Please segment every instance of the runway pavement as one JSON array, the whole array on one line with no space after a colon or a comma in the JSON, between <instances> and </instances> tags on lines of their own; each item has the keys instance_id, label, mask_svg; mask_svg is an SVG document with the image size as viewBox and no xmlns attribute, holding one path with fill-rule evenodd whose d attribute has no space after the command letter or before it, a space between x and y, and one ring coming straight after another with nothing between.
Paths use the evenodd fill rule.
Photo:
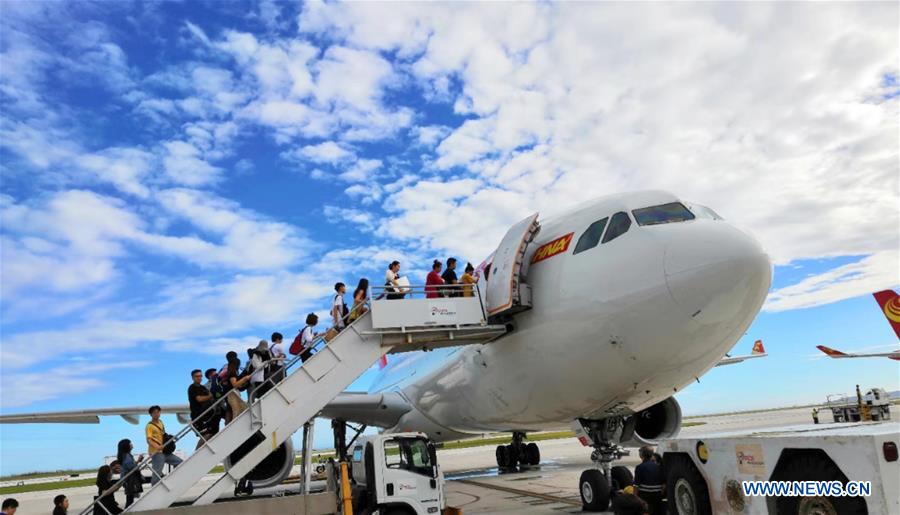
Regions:
<instances>
[{"instance_id":1,"label":"runway pavement","mask_svg":"<svg viewBox=\"0 0 900 515\"><path fill-rule=\"evenodd\" d=\"M583 446L573 438L539 442L542 459L541 466L511 473L499 473L495 462L494 447L488 446L439 451L438 458L447 479L446 489L449 505L463 508L464 514L581 513L578 480L582 471L592 467L590 459L591 449ZM690 422L704 422L703 425L684 428L681 435L748 430L811 423L809 408L797 409L693 418ZM34 492L14 495L20 503L19 515L49 514L52 510L52 498L59 493L68 495L71 505L70 513L77 513L91 502L97 488L86 487L54 491ZM185 498L197 498L213 480L214 476L208 476L205 480L191 489ZM635 448L631 455L616 463L633 468L639 461ZM831 422L830 412L821 409L820 416L823 423ZM118 495L120 504L124 506L124 495ZM288 485L281 489L296 489L297 485ZM293 474L299 474L299 467L295 467Z\"/></svg>"}]
</instances>

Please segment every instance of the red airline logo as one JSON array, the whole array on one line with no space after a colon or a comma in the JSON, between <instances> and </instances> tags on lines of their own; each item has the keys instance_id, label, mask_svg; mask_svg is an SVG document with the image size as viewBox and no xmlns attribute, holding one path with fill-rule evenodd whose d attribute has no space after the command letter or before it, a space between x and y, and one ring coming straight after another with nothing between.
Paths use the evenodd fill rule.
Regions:
<instances>
[{"instance_id":1,"label":"red airline logo","mask_svg":"<svg viewBox=\"0 0 900 515\"><path fill-rule=\"evenodd\" d=\"M539 247L533 256L531 263L533 264L549 258L561 253L565 252L568 248L573 237L574 233L571 233L555 239Z\"/></svg>"}]
</instances>

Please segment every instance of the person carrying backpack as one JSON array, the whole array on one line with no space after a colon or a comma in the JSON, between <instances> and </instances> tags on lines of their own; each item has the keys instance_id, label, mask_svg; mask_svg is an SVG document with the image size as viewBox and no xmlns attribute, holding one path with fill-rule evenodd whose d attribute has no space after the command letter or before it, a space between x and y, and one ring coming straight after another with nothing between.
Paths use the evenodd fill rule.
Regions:
<instances>
[{"instance_id":1,"label":"person carrying backpack","mask_svg":"<svg viewBox=\"0 0 900 515\"><path fill-rule=\"evenodd\" d=\"M253 400L263 395L272 385L265 382L266 376L266 366L271 358L267 340L260 340L258 346L252 349L248 349L248 355L250 358L248 369L250 373L250 388L248 397L252 403Z\"/></svg>"},{"instance_id":2,"label":"person carrying backpack","mask_svg":"<svg viewBox=\"0 0 900 515\"><path fill-rule=\"evenodd\" d=\"M224 395L227 396L225 401L229 408L225 415L225 421L226 425L248 408L240 395L239 391L249 383L251 376L240 372L240 360L235 351L229 351L226 355L227 363L219 373L219 382L223 383Z\"/></svg>"},{"instance_id":3,"label":"person carrying backpack","mask_svg":"<svg viewBox=\"0 0 900 515\"><path fill-rule=\"evenodd\" d=\"M160 418L161 410L160 406L154 405L149 408L148 412L151 416L151 420L146 426L145 430L151 462L152 469L155 473L151 475L151 484L155 485L163 475L163 467L166 463L172 467L176 467L183 461L177 456L173 454L174 450L174 442L170 442L171 436L165 432L165 426Z\"/></svg>"},{"instance_id":4,"label":"person carrying backpack","mask_svg":"<svg viewBox=\"0 0 900 515\"><path fill-rule=\"evenodd\" d=\"M349 311L344 299L344 295L346 292L346 287L343 282L336 283L334 288L336 293L333 297L331 309L332 324L336 331L340 331L344 329Z\"/></svg>"},{"instance_id":5,"label":"person carrying backpack","mask_svg":"<svg viewBox=\"0 0 900 515\"><path fill-rule=\"evenodd\" d=\"M306 318L306 325L298 334L295 338L289 350L294 355L300 355L301 361L304 363L313 356L312 349L315 339L321 335L313 331L318 322L318 317L313 313L309 313Z\"/></svg>"}]
</instances>

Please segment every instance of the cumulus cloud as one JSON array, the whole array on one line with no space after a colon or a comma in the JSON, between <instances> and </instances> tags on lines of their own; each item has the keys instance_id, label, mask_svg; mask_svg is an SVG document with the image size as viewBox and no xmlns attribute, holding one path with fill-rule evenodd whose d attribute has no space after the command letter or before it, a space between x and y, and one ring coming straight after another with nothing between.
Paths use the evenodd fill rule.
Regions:
<instances>
[{"instance_id":1,"label":"cumulus cloud","mask_svg":"<svg viewBox=\"0 0 900 515\"><path fill-rule=\"evenodd\" d=\"M900 184L898 164L898 7L893 4L428 4L396 4L387 19L373 3L304 2L295 27L285 23L293 13L287 6L264 2L243 18L266 32L199 19L177 21L179 56L166 54L163 67L149 59L129 60L127 34L103 26L73 4L16 4L3 16L0 133L4 178L16 180L15 197L2 197L2 253L4 310L28 293L71 313L76 298L111 290L126 273L158 288L139 301L100 305L53 332L4 327L3 369L34 366L29 357L54 351L49 347L29 348L35 340L90 353L118 341L124 346L159 345L176 352L198 331L217 351L251 337L253 323L283 323L307 310L336 273L359 275L368 264L400 259L409 273L430 254L447 252L474 261L490 253L509 225L538 210L545 218L596 196L638 189L668 189L690 201L710 205L730 221L757 234L778 265L809 258L860 255L860 260L774 291L765 308L776 312L832 302L896 283ZM377 236L388 248L353 245L332 250L315 245L296 225L298 212L262 211L251 180L299 165L334 188L325 201L304 206L302 213L322 214L343 241ZM103 108L68 100L61 76L110 94ZM235 178L226 171L252 169L255 176ZM51 27L50 21L68 17L74 23Z\"/></svg>"},{"instance_id":2,"label":"cumulus cloud","mask_svg":"<svg viewBox=\"0 0 900 515\"><path fill-rule=\"evenodd\" d=\"M840 266L822 273L808 277L797 283L773 290L767 299L763 310L773 312L807 308L836 302L850 298L864 295L900 284L900 252L894 250L875 253L856 262Z\"/></svg>"},{"instance_id":3,"label":"cumulus cloud","mask_svg":"<svg viewBox=\"0 0 900 515\"><path fill-rule=\"evenodd\" d=\"M36 402L72 395L106 386L111 386L114 382L103 377L113 377L104 373L117 370L141 368L151 365L148 361L132 361L99 363L76 363L37 372L5 372L1 379L3 386L0 398L0 409L4 410L8 408L28 405Z\"/></svg>"}]
</instances>

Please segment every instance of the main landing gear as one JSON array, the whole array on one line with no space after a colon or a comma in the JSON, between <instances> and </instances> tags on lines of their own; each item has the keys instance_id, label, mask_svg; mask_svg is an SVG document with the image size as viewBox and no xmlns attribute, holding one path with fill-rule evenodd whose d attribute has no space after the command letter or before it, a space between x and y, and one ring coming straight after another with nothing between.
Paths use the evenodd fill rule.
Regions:
<instances>
[{"instance_id":1,"label":"main landing gear","mask_svg":"<svg viewBox=\"0 0 900 515\"><path fill-rule=\"evenodd\" d=\"M622 417L611 417L606 419L596 420L578 419L576 425L576 434L582 442L589 441L594 448L591 457L597 468L586 470L582 473L579 482L579 487L584 511L596 512L605 511L608 507L612 496L615 492L633 484L633 476L629 469L623 466L611 466L612 462L630 453L617 445L623 434L624 425Z\"/></svg>"},{"instance_id":2,"label":"main landing gear","mask_svg":"<svg viewBox=\"0 0 900 515\"><path fill-rule=\"evenodd\" d=\"M508 445L503 445L497 446L495 453L498 467L502 470L510 471L516 469L518 465L537 466L540 462L540 451L536 443L532 442L524 444L525 432L513 432L512 442Z\"/></svg>"}]
</instances>

